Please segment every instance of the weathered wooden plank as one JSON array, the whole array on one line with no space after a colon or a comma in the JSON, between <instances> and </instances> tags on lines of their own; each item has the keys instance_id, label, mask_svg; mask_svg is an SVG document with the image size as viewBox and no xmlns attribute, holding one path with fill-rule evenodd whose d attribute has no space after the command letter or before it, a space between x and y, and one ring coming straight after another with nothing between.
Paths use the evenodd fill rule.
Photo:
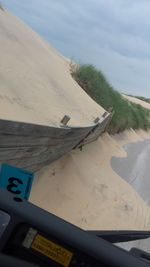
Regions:
<instances>
[{"instance_id":1,"label":"weathered wooden plank","mask_svg":"<svg viewBox=\"0 0 150 267\"><path fill-rule=\"evenodd\" d=\"M27 170L35 172L39 170L41 169L39 168L46 167L44 166L48 165L56 160L57 160L63 156L71 151L73 147L70 150L70 146L69 148L65 150L65 154L63 150L55 151L55 153L51 156L53 157L51 157L46 160L42 161L41 159L39 164L39 161L36 165L35 162L33 165L29 164L30 165L23 164L25 165L21 166Z\"/></svg>"},{"instance_id":2,"label":"weathered wooden plank","mask_svg":"<svg viewBox=\"0 0 150 267\"><path fill-rule=\"evenodd\" d=\"M14 121L4 120L1 119L0 122L0 134L17 135L27 136L25 135L34 136L40 136L47 137L52 136L50 137L62 136L60 137L66 136L66 134L71 136L75 135L76 136L78 132L81 134L88 131L88 129L92 128L94 125L89 126L91 127L70 127L72 128L66 127L55 127L40 125Z\"/></svg>"},{"instance_id":3,"label":"weathered wooden plank","mask_svg":"<svg viewBox=\"0 0 150 267\"><path fill-rule=\"evenodd\" d=\"M6 121L0 120L0 162L4 162L31 170L36 170L45 165L57 159L63 155L70 151L75 147L78 147L85 144L93 141L97 139L99 135L103 132L107 125L110 120L110 116L107 116L103 121L90 127L76 128L77 127L63 129L59 128L23 123Z\"/></svg>"},{"instance_id":4,"label":"weathered wooden plank","mask_svg":"<svg viewBox=\"0 0 150 267\"><path fill-rule=\"evenodd\" d=\"M83 146L87 144L96 140L97 140L97 139L104 131L107 125L110 120L110 114L108 114L107 117L106 117L99 123L94 126L96 127L93 127L83 139L79 142L75 148Z\"/></svg>"},{"instance_id":5,"label":"weathered wooden plank","mask_svg":"<svg viewBox=\"0 0 150 267\"><path fill-rule=\"evenodd\" d=\"M14 159L19 159L23 157L25 158L29 157L33 156L32 157L41 155L41 153L44 153L50 150L59 148L62 149L74 146L74 143L75 145L77 141L76 140L68 141L67 139L67 142L58 143L57 145L39 146L23 146L5 147L1 147L0 150L0 161L2 161Z\"/></svg>"},{"instance_id":6,"label":"weathered wooden plank","mask_svg":"<svg viewBox=\"0 0 150 267\"><path fill-rule=\"evenodd\" d=\"M42 146L51 145L55 146L56 145L60 142L61 144L61 139L59 140L52 140L51 138L45 137L37 137L23 136L4 135L3 135L0 135L0 148L7 147L13 147L30 146Z\"/></svg>"},{"instance_id":7,"label":"weathered wooden plank","mask_svg":"<svg viewBox=\"0 0 150 267\"><path fill-rule=\"evenodd\" d=\"M95 127L95 130L94 127L92 132L91 130L91 134L88 135L86 139L85 137L84 144L91 142L95 140L104 132L107 125L109 121L109 116L108 114L107 118L104 119L100 124Z\"/></svg>"},{"instance_id":8,"label":"weathered wooden plank","mask_svg":"<svg viewBox=\"0 0 150 267\"><path fill-rule=\"evenodd\" d=\"M1 134L0 137L0 148L7 147L12 147L31 146L47 146L49 145L54 146L58 144L65 143L69 141L76 141L76 139L78 143L78 140L83 139L86 134L86 132L85 132L81 134L78 132L77 136L69 136L67 135L63 137L59 137L59 134L56 139L56 137L54 137L54 138L50 136L51 137L39 137L27 136L7 135Z\"/></svg>"},{"instance_id":9,"label":"weathered wooden plank","mask_svg":"<svg viewBox=\"0 0 150 267\"><path fill-rule=\"evenodd\" d=\"M50 158L46 160L42 161L38 162L40 163L35 164L35 163L32 165L28 164L30 165L24 165L23 168L26 168L24 169L31 171L29 170L34 171L36 171L45 166L55 161L56 160L57 160L63 156L64 154L65 153L61 153L57 154L53 154L53 157ZM70 150L67 150L69 151L66 151L67 154Z\"/></svg>"},{"instance_id":10,"label":"weathered wooden plank","mask_svg":"<svg viewBox=\"0 0 150 267\"><path fill-rule=\"evenodd\" d=\"M12 165L28 168L26 167L30 166L35 165L49 161L51 162L53 161L62 155L63 155L72 149L73 144L70 143L70 144L62 146L58 146L54 148L50 148L38 155L32 155L29 157L24 157L16 159L9 159L5 160L5 164L6 163L8 163ZM4 161L2 161L0 159L1 164L2 162L4 163Z\"/></svg>"},{"instance_id":11,"label":"weathered wooden plank","mask_svg":"<svg viewBox=\"0 0 150 267\"><path fill-rule=\"evenodd\" d=\"M20 148L22 147L15 149L17 148L11 149L13 148L1 148L0 151L0 161L9 160L15 160L19 159L20 160L21 158L36 157L54 150L59 149L64 150L69 148L67 147L71 147L75 145L74 144L73 142L68 142L65 144L60 144L56 146L52 146L34 147L26 147Z\"/></svg>"},{"instance_id":12,"label":"weathered wooden plank","mask_svg":"<svg viewBox=\"0 0 150 267\"><path fill-rule=\"evenodd\" d=\"M1 160L14 159L18 159L24 157L30 157L32 155L36 156L37 154L37 156L41 154L43 152L47 151L48 147L44 146L38 147L30 147L32 146L28 147L29 146L25 147L21 147L5 148L0 148L0 160L3 161Z\"/></svg>"},{"instance_id":13,"label":"weathered wooden plank","mask_svg":"<svg viewBox=\"0 0 150 267\"><path fill-rule=\"evenodd\" d=\"M51 127L43 125L40 125L28 123L14 121L4 120L1 119L0 122L0 132L1 134L5 134L18 135L19 133L22 135L26 135L47 136L53 132L54 135L60 132L58 127ZM61 134L66 133L66 129L61 128Z\"/></svg>"}]
</instances>

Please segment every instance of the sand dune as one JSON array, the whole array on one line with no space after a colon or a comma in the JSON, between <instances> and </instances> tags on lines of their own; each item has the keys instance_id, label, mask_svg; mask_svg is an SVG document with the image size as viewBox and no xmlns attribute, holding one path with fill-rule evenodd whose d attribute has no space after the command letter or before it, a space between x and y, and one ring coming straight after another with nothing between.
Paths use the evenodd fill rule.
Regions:
<instances>
[{"instance_id":1,"label":"sand dune","mask_svg":"<svg viewBox=\"0 0 150 267\"><path fill-rule=\"evenodd\" d=\"M145 108L150 109L150 104L146 102L135 97L127 96L128 95L123 95L123 97L130 101L134 103L139 104Z\"/></svg>"},{"instance_id":2,"label":"sand dune","mask_svg":"<svg viewBox=\"0 0 150 267\"><path fill-rule=\"evenodd\" d=\"M34 123L48 125L52 125L59 126L60 121L65 114L71 117L69 124L75 126L85 126L93 124L94 117L101 116L104 110L87 95L71 77L69 70L68 62L52 47L43 40L33 31L19 20L7 12L0 11L0 52L1 56L0 65L0 118Z\"/></svg>"},{"instance_id":3,"label":"sand dune","mask_svg":"<svg viewBox=\"0 0 150 267\"><path fill-rule=\"evenodd\" d=\"M74 151L47 167L43 169L38 173L34 183L30 201L51 212L85 229L150 229L150 209L131 186L117 175L112 169L110 165L110 161L112 156L126 157L126 152L122 149L122 144L143 139L138 134L132 131L124 132L124 136L115 136L115 139L106 134L99 138L99 140L83 148L83 151L78 150Z\"/></svg>"}]
</instances>

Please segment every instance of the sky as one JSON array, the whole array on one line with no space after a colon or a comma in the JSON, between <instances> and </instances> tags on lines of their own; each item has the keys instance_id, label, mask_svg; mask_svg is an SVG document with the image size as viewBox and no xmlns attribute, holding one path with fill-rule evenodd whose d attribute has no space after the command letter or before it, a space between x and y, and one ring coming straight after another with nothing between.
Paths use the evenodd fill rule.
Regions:
<instances>
[{"instance_id":1,"label":"sky","mask_svg":"<svg viewBox=\"0 0 150 267\"><path fill-rule=\"evenodd\" d=\"M41 35L65 56L74 60L80 63L90 63L101 69L113 87L122 92L133 95L140 95L150 97L150 17L149 13L150 9L150 0L62 0L0 0L5 7L19 17Z\"/></svg>"}]
</instances>

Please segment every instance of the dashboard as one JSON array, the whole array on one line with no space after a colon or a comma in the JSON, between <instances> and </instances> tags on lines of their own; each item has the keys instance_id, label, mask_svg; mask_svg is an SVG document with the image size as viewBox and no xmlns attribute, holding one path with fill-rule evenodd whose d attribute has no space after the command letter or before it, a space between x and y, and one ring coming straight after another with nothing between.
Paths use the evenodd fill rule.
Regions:
<instances>
[{"instance_id":1,"label":"dashboard","mask_svg":"<svg viewBox=\"0 0 150 267\"><path fill-rule=\"evenodd\" d=\"M16 259L23 261L34 266L53 267L131 267L143 267L150 266L149 262L140 259L126 251L101 238L98 237L83 230L32 204L27 201L20 198L14 197L14 195L0 188L0 254L4 256L15 260Z\"/></svg>"}]
</instances>

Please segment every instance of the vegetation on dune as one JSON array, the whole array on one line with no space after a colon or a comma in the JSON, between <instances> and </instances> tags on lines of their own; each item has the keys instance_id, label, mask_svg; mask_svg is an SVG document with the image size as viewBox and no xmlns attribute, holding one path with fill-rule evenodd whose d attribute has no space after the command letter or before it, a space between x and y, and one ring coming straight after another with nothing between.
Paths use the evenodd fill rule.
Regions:
<instances>
[{"instance_id":1,"label":"vegetation on dune","mask_svg":"<svg viewBox=\"0 0 150 267\"><path fill-rule=\"evenodd\" d=\"M133 128L134 129L139 129L139 128L147 130L150 126L150 111L144 108L140 105L132 103L127 100L117 91L111 86L101 71L97 70L93 65L81 65L76 68L73 68L72 75L73 77L78 83L86 92L86 93L105 109L107 110L111 107L113 107L114 113L110 124L108 130L108 132L113 134L118 133L127 129Z\"/></svg>"},{"instance_id":2,"label":"vegetation on dune","mask_svg":"<svg viewBox=\"0 0 150 267\"><path fill-rule=\"evenodd\" d=\"M4 11L3 5L0 3L0 10Z\"/></svg>"}]
</instances>

